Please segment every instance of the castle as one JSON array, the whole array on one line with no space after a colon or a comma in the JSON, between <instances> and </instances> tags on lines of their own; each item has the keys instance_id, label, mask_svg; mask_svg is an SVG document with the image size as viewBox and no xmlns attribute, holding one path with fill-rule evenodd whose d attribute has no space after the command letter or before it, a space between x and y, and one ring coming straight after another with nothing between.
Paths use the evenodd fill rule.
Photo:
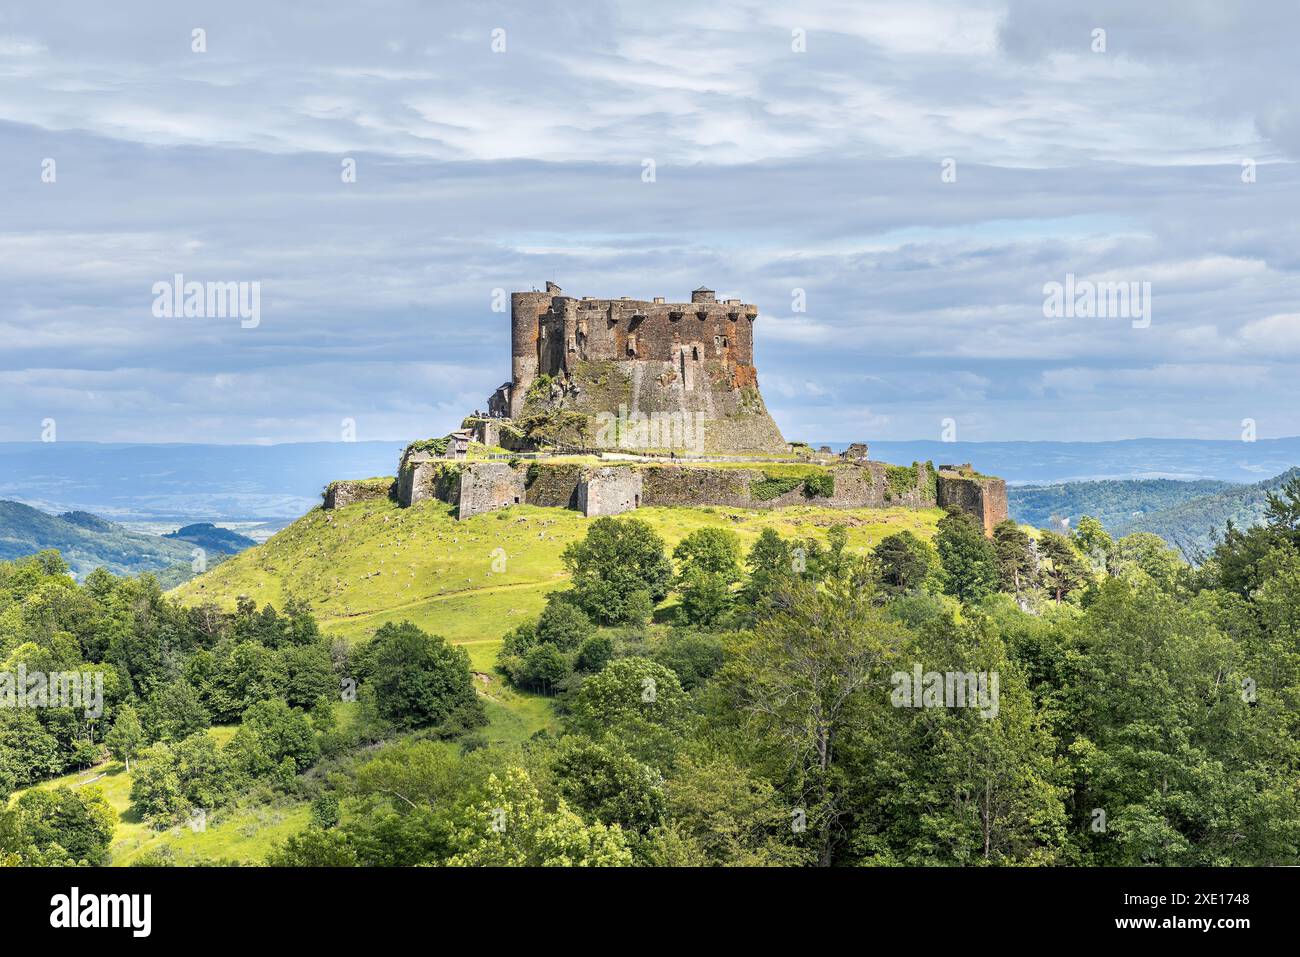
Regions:
<instances>
[{"instance_id":1,"label":"castle","mask_svg":"<svg viewBox=\"0 0 1300 957\"><path fill-rule=\"evenodd\" d=\"M1008 515L1004 481L979 474L969 465L891 465L870 460L865 444L855 443L840 455L785 441L759 395L753 350L756 306L732 299L719 302L711 289L696 288L689 303L566 296L550 281L544 292L515 292L511 298L511 378L489 398L487 415L475 414L447 437L411 443L402 455L395 479L334 482L325 490L325 509L387 495L406 508L429 498L455 505L459 519L518 504L571 508L589 515L609 515L651 505L777 508L809 503L837 508L954 506L977 517L987 534Z\"/></svg>"},{"instance_id":2,"label":"castle","mask_svg":"<svg viewBox=\"0 0 1300 957\"><path fill-rule=\"evenodd\" d=\"M519 420L544 411L566 411L586 418L589 437L599 431L601 416L681 417L700 430L699 451L717 454L783 454L790 449L762 402L754 360L754 326L758 307L733 298L719 302L713 290L702 287L692 292L690 302L666 302L661 296L652 300L574 298L549 281L544 292L516 292L511 295L511 378L488 401L489 417Z\"/></svg>"}]
</instances>

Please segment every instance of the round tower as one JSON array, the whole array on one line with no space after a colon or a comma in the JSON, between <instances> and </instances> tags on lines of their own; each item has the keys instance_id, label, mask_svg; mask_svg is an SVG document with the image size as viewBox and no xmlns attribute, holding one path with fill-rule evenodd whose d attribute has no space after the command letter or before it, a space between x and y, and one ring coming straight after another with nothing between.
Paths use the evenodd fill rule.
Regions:
<instances>
[{"instance_id":1,"label":"round tower","mask_svg":"<svg viewBox=\"0 0 1300 957\"><path fill-rule=\"evenodd\" d=\"M546 309L553 294L549 289L553 284L548 283L548 292L515 292L511 294L511 313L512 385L510 395L510 416L517 416L522 408L525 395L538 374L538 353L539 317Z\"/></svg>"}]
</instances>

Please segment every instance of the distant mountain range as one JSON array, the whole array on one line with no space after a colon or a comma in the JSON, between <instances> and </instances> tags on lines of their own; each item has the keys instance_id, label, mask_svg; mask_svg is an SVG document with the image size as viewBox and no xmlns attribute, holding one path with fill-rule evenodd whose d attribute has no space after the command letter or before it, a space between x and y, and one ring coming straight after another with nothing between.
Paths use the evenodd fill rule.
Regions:
<instances>
[{"instance_id":1,"label":"distant mountain range","mask_svg":"<svg viewBox=\"0 0 1300 957\"><path fill-rule=\"evenodd\" d=\"M1171 543L1190 549L1208 551L1213 545L1212 531L1220 534L1230 519L1239 527L1247 527L1263 520L1267 494L1278 490L1291 479L1300 476L1300 468L1293 468L1266 481L1243 486L1237 486L1206 495L1194 497L1156 512L1136 517L1117 526L1116 531L1120 535L1138 531L1154 532Z\"/></svg>"},{"instance_id":2,"label":"distant mountain range","mask_svg":"<svg viewBox=\"0 0 1300 957\"><path fill-rule=\"evenodd\" d=\"M147 572L153 573L165 587L173 587L193 577L193 563L196 548L203 548L205 565L210 568L225 558L255 544L251 539L208 524L192 525L166 537L135 532L88 512L74 511L54 516L18 502L0 501L0 560L10 560L30 555L45 549L57 549L79 580L100 566L117 575L136 575Z\"/></svg>"},{"instance_id":3,"label":"distant mountain range","mask_svg":"<svg viewBox=\"0 0 1300 957\"><path fill-rule=\"evenodd\" d=\"M303 443L273 445L107 444L59 441L52 443L0 443L0 499L19 501L51 513L84 510L117 521L172 521L178 524L207 520L293 520L320 503L320 491L331 480L393 474L405 442Z\"/></svg>"},{"instance_id":4,"label":"distant mountain range","mask_svg":"<svg viewBox=\"0 0 1300 957\"><path fill-rule=\"evenodd\" d=\"M1069 518L1076 525L1079 517L1088 515L1098 519L1110 530L1199 497L1245 488L1241 485L1214 480L1185 482L1166 479L1144 480L1111 480L1008 487L1008 505L1012 516L1019 522L1041 528L1047 528L1052 517Z\"/></svg>"}]
</instances>

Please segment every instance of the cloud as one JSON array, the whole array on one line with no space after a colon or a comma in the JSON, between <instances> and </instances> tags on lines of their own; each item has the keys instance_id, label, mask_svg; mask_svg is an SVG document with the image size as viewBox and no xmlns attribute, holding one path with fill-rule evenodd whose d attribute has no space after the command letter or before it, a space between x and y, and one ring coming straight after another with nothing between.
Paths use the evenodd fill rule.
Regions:
<instances>
[{"instance_id":1,"label":"cloud","mask_svg":"<svg viewBox=\"0 0 1300 957\"><path fill-rule=\"evenodd\" d=\"M1293 375L1300 266L1300 141L1289 38L1300 18L1293 4L1252 2L1236 17L1207 2L1073 5L1007 0L890 2L645 4L492 3L436 10L411 0L364 8L226 3L169 8L128 0L109 9L26 4L0 19L0 141L10 172L0 184L1 439L28 438L43 416L57 415L63 438L231 440L333 438L341 416L356 417L369 437L400 439L448 430L508 376L508 329L491 293L557 281L572 295L682 297L701 282L760 305L756 348L761 381L787 435L817 439L934 437L944 416L957 419L964 439L1212 435L1242 409L1271 409L1271 434L1300 433ZM200 281L258 281L264 294L261 326L153 319L150 287L179 273ZM1152 281L1155 311L1148 330L1119 320L1044 319L1042 288L1065 277ZM190 52L190 30L208 30L208 54ZM1107 29L1107 53L1088 49L1094 27ZM491 30L506 30L507 52L491 52ZM1242 181L1242 159L1258 160L1256 182ZM356 183L341 181L343 158L356 161ZM808 312L792 313L793 290L804 290ZM956 182L940 179L944 159L956 160ZM656 160L656 181L642 182L643 159ZM44 160L57 161L56 182L41 181ZM792 30L806 31L806 53L792 50Z\"/></svg>"}]
</instances>

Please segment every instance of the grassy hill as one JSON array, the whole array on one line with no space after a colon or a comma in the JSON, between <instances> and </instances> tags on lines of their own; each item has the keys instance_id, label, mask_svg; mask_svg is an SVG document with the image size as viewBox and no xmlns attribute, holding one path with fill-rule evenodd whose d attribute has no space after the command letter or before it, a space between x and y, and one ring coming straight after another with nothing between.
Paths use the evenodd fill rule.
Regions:
<instances>
[{"instance_id":1,"label":"grassy hill","mask_svg":"<svg viewBox=\"0 0 1300 957\"><path fill-rule=\"evenodd\" d=\"M332 512L317 508L258 547L234 557L176 590L177 596L189 603L213 602L230 607L240 595L279 605L291 594L309 603L325 631L351 639L363 638L384 622L407 619L456 643L466 644L476 669L488 670L504 633L541 611L548 593L565 586L566 574L560 555L569 543L583 536L590 520L571 510L520 506L456 522L449 505L428 500L406 510L385 499L355 504ZM732 528L747 546L768 526L787 536L821 536L834 524L846 525L851 548L868 549L886 535L906 528L929 539L942 512L938 510L881 509L845 510L808 506L777 510L751 510L716 507L639 509L635 516L651 524L671 548L693 529L709 526Z\"/></svg>"},{"instance_id":2,"label":"grassy hill","mask_svg":"<svg viewBox=\"0 0 1300 957\"><path fill-rule=\"evenodd\" d=\"M200 547L211 553L231 555L257 545L255 540L226 528L221 528L211 523L197 523L184 526L173 532L164 534L162 538L187 542Z\"/></svg>"},{"instance_id":3,"label":"grassy hill","mask_svg":"<svg viewBox=\"0 0 1300 957\"><path fill-rule=\"evenodd\" d=\"M9 560L30 555L45 549L57 549L79 579L100 566L117 575L135 575L147 572L155 573L164 585L178 584L191 576L191 552L195 546L190 542L130 531L121 526L85 512L70 512L56 516L17 502L0 501L0 560Z\"/></svg>"}]
</instances>

